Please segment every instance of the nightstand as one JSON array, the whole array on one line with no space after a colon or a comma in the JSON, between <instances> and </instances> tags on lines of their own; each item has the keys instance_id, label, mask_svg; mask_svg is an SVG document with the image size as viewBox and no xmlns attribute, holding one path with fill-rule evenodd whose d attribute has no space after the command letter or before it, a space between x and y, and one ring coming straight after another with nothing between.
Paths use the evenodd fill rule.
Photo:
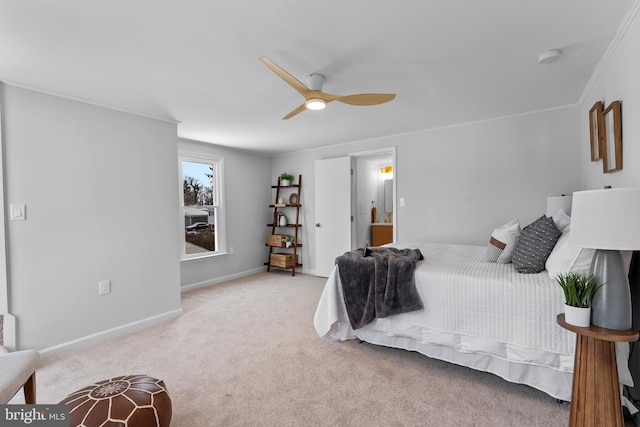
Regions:
<instances>
[{"instance_id":1,"label":"nightstand","mask_svg":"<svg viewBox=\"0 0 640 427\"><path fill-rule=\"evenodd\" d=\"M577 334L576 341L573 383L569 427L603 427L616 426L623 427L624 423L621 400L615 350L615 342L632 342L638 340L638 331L634 329L620 331L593 326L587 327L579 327L569 324L565 321L564 314L558 314L557 323L564 328Z\"/></svg>"}]
</instances>

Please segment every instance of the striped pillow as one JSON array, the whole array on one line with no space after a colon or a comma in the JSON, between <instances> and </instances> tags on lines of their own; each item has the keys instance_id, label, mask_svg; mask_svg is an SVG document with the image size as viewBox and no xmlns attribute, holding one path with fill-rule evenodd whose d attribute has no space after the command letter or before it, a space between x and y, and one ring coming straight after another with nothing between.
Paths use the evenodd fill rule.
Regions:
<instances>
[{"instance_id":1,"label":"striped pillow","mask_svg":"<svg viewBox=\"0 0 640 427\"><path fill-rule=\"evenodd\" d=\"M487 262L507 263L511 262L511 256L521 231L518 219L514 219L508 223L496 228L491 235L489 244L487 249L486 258Z\"/></svg>"},{"instance_id":2,"label":"striped pillow","mask_svg":"<svg viewBox=\"0 0 640 427\"><path fill-rule=\"evenodd\" d=\"M512 262L517 272L527 274L533 274L542 272L545 268L545 264L555 245L562 233L558 228L552 218L547 217L543 215L535 221L523 229L517 242L512 255Z\"/></svg>"}]
</instances>

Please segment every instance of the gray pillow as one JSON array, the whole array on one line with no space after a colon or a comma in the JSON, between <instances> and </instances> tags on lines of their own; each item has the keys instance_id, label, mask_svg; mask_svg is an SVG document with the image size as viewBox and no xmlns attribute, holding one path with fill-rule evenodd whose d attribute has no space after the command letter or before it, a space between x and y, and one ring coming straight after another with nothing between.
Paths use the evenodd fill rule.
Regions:
<instances>
[{"instance_id":1,"label":"gray pillow","mask_svg":"<svg viewBox=\"0 0 640 427\"><path fill-rule=\"evenodd\" d=\"M513 251L512 258L512 262L517 272L527 274L533 274L542 272L545 268L546 261L562 233L558 228L552 218L547 217L543 215L535 221L523 229Z\"/></svg>"}]
</instances>

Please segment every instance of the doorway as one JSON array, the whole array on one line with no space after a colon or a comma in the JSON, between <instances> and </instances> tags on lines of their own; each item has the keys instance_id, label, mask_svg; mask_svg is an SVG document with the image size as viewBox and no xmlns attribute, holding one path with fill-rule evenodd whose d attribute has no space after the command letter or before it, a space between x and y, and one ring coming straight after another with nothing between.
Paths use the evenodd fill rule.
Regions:
<instances>
[{"instance_id":1,"label":"doorway","mask_svg":"<svg viewBox=\"0 0 640 427\"><path fill-rule=\"evenodd\" d=\"M396 240L397 227L395 193L396 195L396 181L389 173L396 175L395 166L395 147L368 152L351 153L346 157L316 160L315 167L315 181L316 275L327 278L333 269L335 258L347 251L361 247L367 242L372 245L371 205L374 201L379 212L375 221L383 224L385 219L391 219L385 227L392 227L392 240ZM385 180L387 191L385 195Z\"/></svg>"},{"instance_id":2,"label":"doorway","mask_svg":"<svg viewBox=\"0 0 640 427\"><path fill-rule=\"evenodd\" d=\"M367 242L371 246L373 242L372 235L372 223L392 228L393 241L396 241L395 188L395 147L370 152L352 153L355 160L355 187L352 193L352 209L354 220L352 224L352 250L361 247ZM375 218L372 217L372 208L375 204Z\"/></svg>"}]
</instances>

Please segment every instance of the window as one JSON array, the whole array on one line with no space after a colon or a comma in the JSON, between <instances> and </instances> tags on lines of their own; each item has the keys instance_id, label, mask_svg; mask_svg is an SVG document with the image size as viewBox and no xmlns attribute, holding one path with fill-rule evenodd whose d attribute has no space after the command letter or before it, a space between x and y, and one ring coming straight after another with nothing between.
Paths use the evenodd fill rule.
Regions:
<instances>
[{"instance_id":1,"label":"window","mask_svg":"<svg viewBox=\"0 0 640 427\"><path fill-rule=\"evenodd\" d=\"M182 259L190 259L222 254L226 253L226 242L223 186L222 181L224 175L223 170L223 158L220 157L181 152L179 157L180 161L180 172L182 193L183 221L184 243L183 241Z\"/></svg>"}]
</instances>

